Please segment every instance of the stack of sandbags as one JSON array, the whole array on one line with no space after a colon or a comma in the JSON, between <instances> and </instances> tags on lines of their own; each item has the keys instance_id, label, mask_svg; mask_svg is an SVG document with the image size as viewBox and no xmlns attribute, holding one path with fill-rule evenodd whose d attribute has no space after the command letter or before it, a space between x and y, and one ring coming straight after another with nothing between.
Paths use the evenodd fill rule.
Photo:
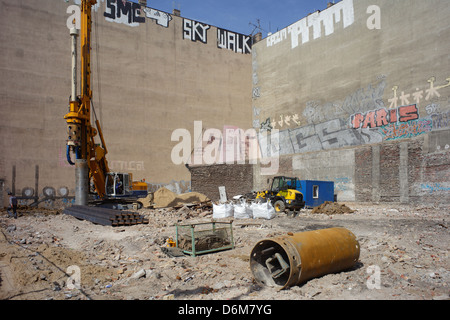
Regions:
<instances>
[{"instance_id":1,"label":"stack of sandbags","mask_svg":"<svg viewBox=\"0 0 450 320\"><path fill-rule=\"evenodd\" d=\"M234 213L234 208L232 203L213 203L213 219L221 219L226 218L233 217Z\"/></svg>"},{"instance_id":2,"label":"stack of sandbags","mask_svg":"<svg viewBox=\"0 0 450 320\"><path fill-rule=\"evenodd\" d=\"M249 204L243 201L236 203L213 203L213 219L220 219L233 217L236 219L263 219L270 220L275 218L277 214L275 210L270 201L262 203L256 202Z\"/></svg>"}]
</instances>

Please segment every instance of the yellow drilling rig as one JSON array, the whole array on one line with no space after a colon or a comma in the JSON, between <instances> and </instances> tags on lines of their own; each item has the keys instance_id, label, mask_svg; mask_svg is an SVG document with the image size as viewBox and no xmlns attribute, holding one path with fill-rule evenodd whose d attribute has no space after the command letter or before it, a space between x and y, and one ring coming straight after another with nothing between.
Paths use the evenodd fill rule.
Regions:
<instances>
[{"instance_id":1,"label":"yellow drilling rig","mask_svg":"<svg viewBox=\"0 0 450 320\"><path fill-rule=\"evenodd\" d=\"M110 171L106 157L108 153L99 121L96 116L92 100L93 94L91 88L91 44L92 22L92 8L98 0L82 0L80 9L81 13L80 33L75 26L70 31L72 42L72 92L69 105L69 111L64 117L67 123L67 161L75 167L76 185L75 204L84 206L93 201L100 204L112 203L127 205L133 203L143 206L137 199L148 197L148 184L144 181L133 181L131 173L119 173ZM81 60L80 95L77 94L77 73L78 68L77 39L79 35L81 43L80 60ZM96 143L94 138L98 135L100 139L100 144ZM95 119L94 124L90 121L93 114ZM75 155L75 161L71 159L71 154ZM93 191L89 192L92 183Z\"/></svg>"}]
</instances>

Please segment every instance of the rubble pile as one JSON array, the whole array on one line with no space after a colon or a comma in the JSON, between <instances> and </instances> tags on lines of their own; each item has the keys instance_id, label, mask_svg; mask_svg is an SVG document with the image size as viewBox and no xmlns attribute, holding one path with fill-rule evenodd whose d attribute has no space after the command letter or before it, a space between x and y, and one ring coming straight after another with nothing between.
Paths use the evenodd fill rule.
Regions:
<instances>
[{"instance_id":1,"label":"rubble pile","mask_svg":"<svg viewBox=\"0 0 450 320\"><path fill-rule=\"evenodd\" d=\"M321 205L312 209L312 214L316 214L320 213L330 215L339 214L354 213L355 211L351 209L347 206L344 204L340 204L336 202L325 201L322 205Z\"/></svg>"},{"instance_id":2,"label":"rubble pile","mask_svg":"<svg viewBox=\"0 0 450 320\"><path fill-rule=\"evenodd\" d=\"M282 213L270 220L242 219L233 221L233 237L235 248L194 257L184 254L168 254L168 238L176 239L176 224L188 224L212 222L212 204L184 203L178 207L148 208L136 211L148 219L150 223L123 227L101 226L66 215L23 211L18 219L9 219L6 213L0 214L0 264L1 276L0 299L55 300L83 300L87 299L118 300L136 299L151 300L219 300L232 299L255 300L356 299L402 300L407 299L449 299L450 269L448 254L449 235L448 230L448 210L400 205L374 205L353 203L351 208L359 214L312 214L312 210L302 210L295 219ZM336 226L342 226L354 233L361 246L360 260L354 269L313 279L302 285L281 291L256 285L249 266L250 253L258 241L287 234ZM71 288L70 284L76 274L69 267L79 267L81 275L80 287ZM207 248L218 239L206 239Z\"/></svg>"}]
</instances>

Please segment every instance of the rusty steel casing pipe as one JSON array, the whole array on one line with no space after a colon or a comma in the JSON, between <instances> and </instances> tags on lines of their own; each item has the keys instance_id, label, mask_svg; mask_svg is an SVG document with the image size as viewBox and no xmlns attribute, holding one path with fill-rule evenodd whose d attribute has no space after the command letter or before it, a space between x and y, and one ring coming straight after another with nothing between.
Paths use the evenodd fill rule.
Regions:
<instances>
[{"instance_id":1,"label":"rusty steel casing pipe","mask_svg":"<svg viewBox=\"0 0 450 320\"><path fill-rule=\"evenodd\" d=\"M75 176L76 180L75 193L75 205L85 206L88 205L89 187L89 168L86 160L82 159L77 159L75 162Z\"/></svg>"},{"instance_id":2,"label":"rusty steel casing pipe","mask_svg":"<svg viewBox=\"0 0 450 320\"><path fill-rule=\"evenodd\" d=\"M360 254L360 246L354 234L345 228L332 228L299 233L263 240L257 243L251 253L250 260L250 267L256 281L262 286L268 286L283 289L302 284L310 279L352 268L358 261Z\"/></svg>"}]
</instances>

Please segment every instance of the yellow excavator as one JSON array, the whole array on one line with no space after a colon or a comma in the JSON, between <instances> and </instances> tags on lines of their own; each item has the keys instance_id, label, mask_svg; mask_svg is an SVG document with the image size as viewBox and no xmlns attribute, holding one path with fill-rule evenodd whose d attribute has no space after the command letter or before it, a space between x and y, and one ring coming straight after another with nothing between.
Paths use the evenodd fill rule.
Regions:
<instances>
[{"instance_id":1,"label":"yellow excavator","mask_svg":"<svg viewBox=\"0 0 450 320\"><path fill-rule=\"evenodd\" d=\"M119 173L110 171L106 157L108 153L100 124L96 116L92 98L93 94L91 88L91 44L92 22L92 8L98 0L82 0L80 9L81 21L80 37L81 45L81 75L80 79L81 93L77 96L77 46L78 29L74 26L70 31L72 38L72 93L69 105L69 111L64 118L66 120L68 137L67 142L67 162L76 167L76 185L75 204L80 205L88 205L89 191L93 188L94 201L105 203L137 203L139 207L143 205L136 200L147 197L148 193L148 184L144 181L133 181L131 173ZM91 121L91 109L95 118L94 127ZM98 135L101 143L97 144L94 138ZM75 161L71 159L71 154L75 155Z\"/></svg>"}]
</instances>

